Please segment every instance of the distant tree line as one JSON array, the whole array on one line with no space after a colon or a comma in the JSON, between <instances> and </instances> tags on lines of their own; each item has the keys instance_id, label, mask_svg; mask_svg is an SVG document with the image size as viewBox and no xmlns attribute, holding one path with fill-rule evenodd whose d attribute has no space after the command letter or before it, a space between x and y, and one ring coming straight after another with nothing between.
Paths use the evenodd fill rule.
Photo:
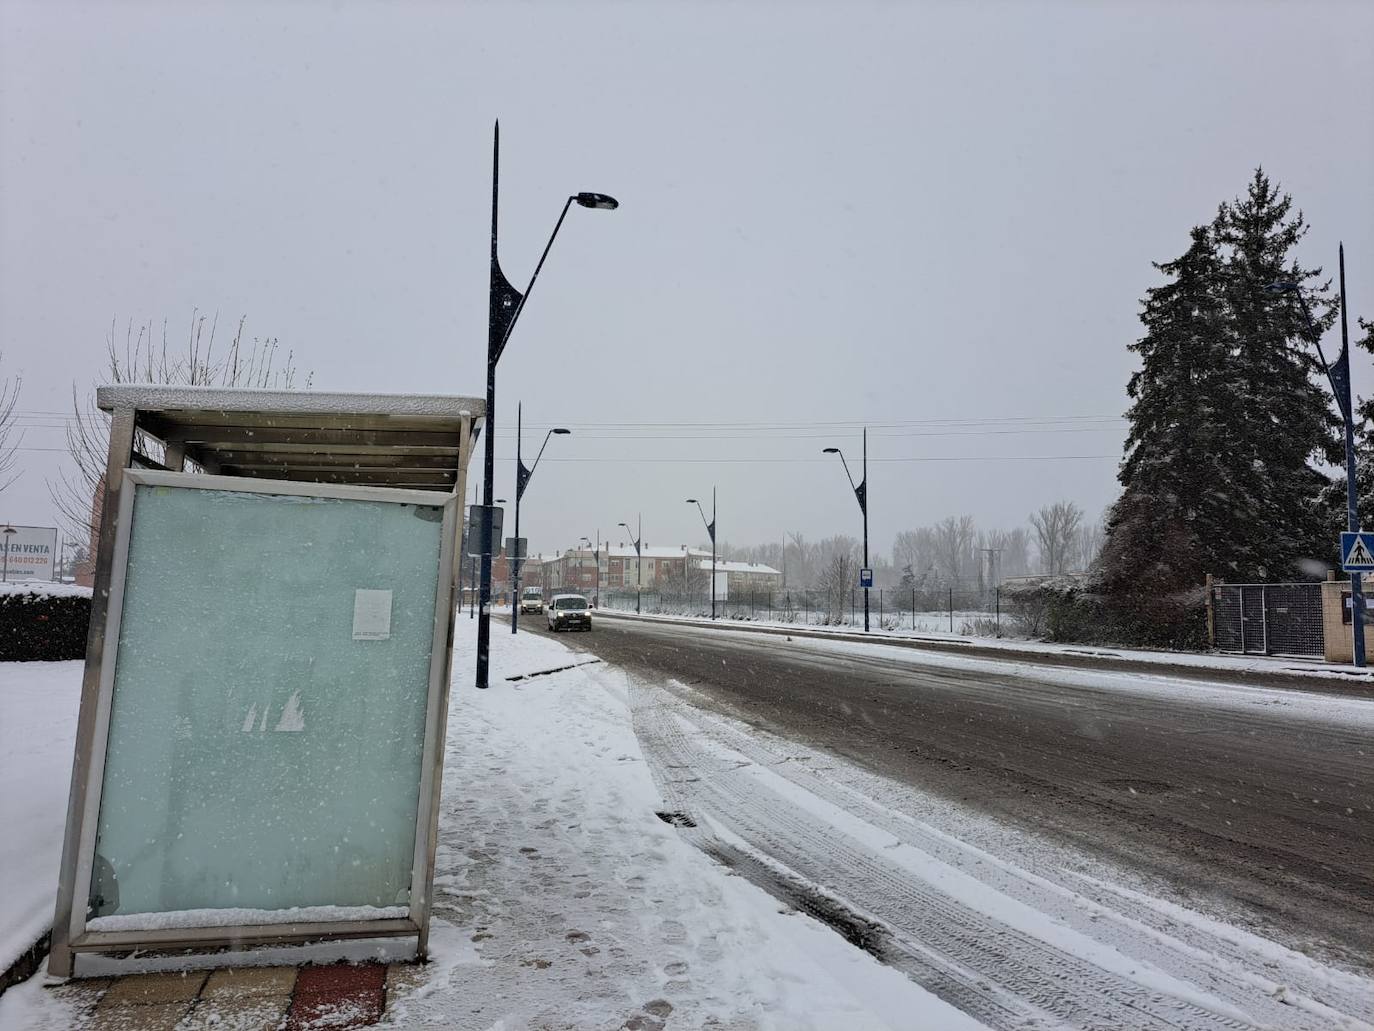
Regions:
<instances>
[{"instance_id":1,"label":"distant tree line","mask_svg":"<svg viewBox=\"0 0 1374 1031\"><path fill-rule=\"evenodd\" d=\"M1056 574L1088 571L1096 561L1104 540L1104 522L1088 522L1081 507L1064 499L1030 514L1026 526L1007 529L980 529L972 515L950 516L934 524L898 532L888 553L871 547L870 558L875 586L923 593L955 585L985 594L1003 579L1039 573ZM728 560L763 563L783 571L787 585L800 588L847 591L857 584L862 557L862 540L844 534L812 541L800 533L789 533L785 540L747 546L721 542L720 555Z\"/></svg>"}]
</instances>

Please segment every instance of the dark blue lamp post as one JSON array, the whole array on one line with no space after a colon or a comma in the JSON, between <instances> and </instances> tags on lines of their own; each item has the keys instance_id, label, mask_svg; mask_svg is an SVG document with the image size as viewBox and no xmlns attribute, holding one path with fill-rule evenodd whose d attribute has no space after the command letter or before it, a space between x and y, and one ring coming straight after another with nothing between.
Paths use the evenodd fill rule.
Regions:
<instances>
[{"instance_id":1,"label":"dark blue lamp post","mask_svg":"<svg viewBox=\"0 0 1374 1031\"><path fill-rule=\"evenodd\" d=\"M569 429L558 427L549 430L532 466L526 469L521 458L522 420L522 405L517 406L517 460L514 539L515 556L512 557L513 567L513 603L511 619L512 634L517 633L520 604L520 594L521 574L524 557L521 549L520 536L520 523L521 499L551 436L556 435L567 435L571 433Z\"/></svg>"},{"instance_id":2,"label":"dark blue lamp post","mask_svg":"<svg viewBox=\"0 0 1374 1031\"><path fill-rule=\"evenodd\" d=\"M713 505L712 515L709 521L706 520L704 510L697 499L687 499L686 503L697 505L706 527L711 543L712 549L710 590L711 604L711 619L716 619L715 579L716 573L716 488L713 487L713 493L712 497ZM685 560L690 562L690 553Z\"/></svg>"},{"instance_id":3,"label":"dark blue lamp post","mask_svg":"<svg viewBox=\"0 0 1374 1031\"><path fill-rule=\"evenodd\" d=\"M862 479L856 486L842 452L839 448L832 447L823 449L824 454L837 454L840 458L861 510L863 518L864 569L869 568L869 558L867 492L867 463L866 426L863 433L863 454ZM869 587L864 585L864 631L869 633L870 625L870 606Z\"/></svg>"},{"instance_id":4,"label":"dark blue lamp post","mask_svg":"<svg viewBox=\"0 0 1374 1031\"><path fill-rule=\"evenodd\" d=\"M1335 363L1327 363L1320 341L1320 334L1299 283L1290 281L1275 282L1266 288L1269 292L1297 298L1310 338L1326 373L1343 420L1347 490L1347 528L1351 533L1361 530L1358 508L1353 409L1349 363L1348 330L1343 243L1339 250L1339 268L1342 347ZM1361 572L1351 572L1351 586L1353 656L1355 665L1362 668L1366 663L1364 632L1364 602Z\"/></svg>"},{"instance_id":5,"label":"dark blue lamp post","mask_svg":"<svg viewBox=\"0 0 1374 1031\"><path fill-rule=\"evenodd\" d=\"M524 293L515 289L503 274L498 258L499 122L494 133L488 341L483 486L484 507L481 516L481 551L476 686L485 689L488 685L490 633L490 615L493 520L492 500L494 492L495 460L495 378L497 364L571 205L575 202L581 207L597 210L613 210L619 205L615 199L605 194L584 192L568 197Z\"/></svg>"},{"instance_id":6,"label":"dark blue lamp post","mask_svg":"<svg viewBox=\"0 0 1374 1031\"><path fill-rule=\"evenodd\" d=\"M638 518L638 536L632 537L637 559L636 580L637 589L636 594L636 613L640 614L641 610L642 578L642 513ZM626 529L628 533L633 533L627 523L622 522L617 525Z\"/></svg>"}]
</instances>

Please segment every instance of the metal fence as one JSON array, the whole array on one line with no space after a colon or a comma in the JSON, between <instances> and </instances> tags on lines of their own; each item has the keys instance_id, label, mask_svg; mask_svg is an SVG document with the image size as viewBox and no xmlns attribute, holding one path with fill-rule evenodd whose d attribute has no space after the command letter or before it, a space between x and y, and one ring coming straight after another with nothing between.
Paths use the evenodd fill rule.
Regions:
<instances>
[{"instance_id":1,"label":"metal fence","mask_svg":"<svg viewBox=\"0 0 1374 1031\"><path fill-rule=\"evenodd\" d=\"M874 627L959 633L971 631L974 624L987 623L978 630L996 630L1000 621L996 593L971 587L946 587L935 590L909 590L898 588L875 588L870 591L870 623ZM715 603L717 619L769 621L805 625L862 626L864 617L863 589L856 588L837 592L814 589L792 590L745 589ZM643 591L602 589L599 604L603 608L624 611L702 617L710 617L711 604L708 592Z\"/></svg>"},{"instance_id":2,"label":"metal fence","mask_svg":"<svg viewBox=\"0 0 1374 1031\"><path fill-rule=\"evenodd\" d=\"M1214 645L1218 650L1235 653L1304 656L1323 656L1324 648L1321 583L1282 583L1278 584L1222 584L1212 586L1211 602L1213 609Z\"/></svg>"}]
</instances>

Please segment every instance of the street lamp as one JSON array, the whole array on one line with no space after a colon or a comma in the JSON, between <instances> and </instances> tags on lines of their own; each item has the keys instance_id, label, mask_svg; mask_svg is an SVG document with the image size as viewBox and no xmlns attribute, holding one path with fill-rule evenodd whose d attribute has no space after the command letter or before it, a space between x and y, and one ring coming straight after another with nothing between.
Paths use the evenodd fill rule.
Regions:
<instances>
[{"instance_id":1,"label":"street lamp","mask_svg":"<svg viewBox=\"0 0 1374 1031\"><path fill-rule=\"evenodd\" d=\"M598 529L596 533L596 540L593 553L594 557L595 576L594 585L594 595L593 608L599 608L600 565L600 534ZM593 546L591 539L584 536L579 540L586 543L589 547Z\"/></svg>"},{"instance_id":2,"label":"street lamp","mask_svg":"<svg viewBox=\"0 0 1374 1031\"><path fill-rule=\"evenodd\" d=\"M1327 363L1320 341L1320 332L1313 321L1308 304L1299 283L1291 281L1279 281L1266 286L1268 292L1297 298L1310 338L1326 373L1343 420L1347 487L1347 527L1349 532L1358 532L1360 528L1358 508L1353 412L1349 363L1348 330L1343 242L1339 248L1340 307L1342 348L1334 364ZM1351 592L1353 659L1358 668L1366 665L1364 631L1364 601L1361 572L1350 572Z\"/></svg>"},{"instance_id":3,"label":"street lamp","mask_svg":"<svg viewBox=\"0 0 1374 1031\"><path fill-rule=\"evenodd\" d=\"M12 536L18 532L12 525L6 525L3 530L5 541L4 546L3 573L0 573L0 582L8 581L8 558Z\"/></svg>"},{"instance_id":4,"label":"street lamp","mask_svg":"<svg viewBox=\"0 0 1374 1031\"><path fill-rule=\"evenodd\" d=\"M503 273L498 258L499 122L495 126L493 150L492 211L489 298L489 312L483 486L486 503L481 514L480 605L475 682L479 690L488 687L493 514L491 500L494 493L495 463L495 378L497 364L516 322L526 303L569 208L574 202L585 209L614 210L619 204L614 198L601 193L581 192L568 197L523 295L512 286Z\"/></svg>"},{"instance_id":5,"label":"street lamp","mask_svg":"<svg viewBox=\"0 0 1374 1031\"><path fill-rule=\"evenodd\" d=\"M867 490L867 451L866 440L867 432L865 427L863 433L863 455L862 480L855 485L842 451L835 447L824 448L822 453L839 455L842 463L863 515L863 533L864 569L869 569L869 560ZM869 633L870 625L870 586L866 585L862 588L864 592L864 631Z\"/></svg>"},{"instance_id":6,"label":"street lamp","mask_svg":"<svg viewBox=\"0 0 1374 1031\"><path fill-rule=\"evenodd\" d=\"M637 559L636 564L636 581L637 585L636 602L636 614L641 614L642 576L642 512L638 518L638 536L634 538L633 533L627 523L622 522L617 525L625 528L632 536Z\"/></svg>"},{"instance_id":7,"label":"street lamp","mask_svg":"<svg viewBox=\"0 0 1374 1031\"><path fill-rule=\"evenodd\" d=\"M520 594L521 572L524 557L521 550L520 523L521 499L548 442L552 435L568 435L572 431L560 427L549 430L532 466L528 468L524 466L521 456L522 430L522 404L517 407L517 455L514 548L516 554L513 558L513 604L511 620L512 635L518 632L518 619L520 604Z\"/></svg>"},{"instance_id":8,"label":"street lamp","mask_svg":"<svg viewBox=\"0 0 1374 1031\"><path fill-rule=\"evenodd\" d=\"M585 569L582 554L583 550L592 551L593 555L595 577L593 587L593 600L596 596L595 592L599 583L599 533L595 549L591 538L583 536L578 539L579 548L578 565L578 591L586 594ZM595 607L595 599L591 604ZM581 546L585 545L585 549Z\"/></svg>"},{"instance_id":9,"label":"street lamp","mask_svg":"<svg viewBox=\"0 0 1374 1031\"><path fill-rule=\"evenodd\" d=\"M706 519L703 508L697 498L686 499L686 503L697 505L707 529L712 547L711 582L710 586L711 608L711 619L716 619L715 579L716 573L716 488L713 486L713 507L712 516L709 523Z\"/></svg>"}]
</instances>

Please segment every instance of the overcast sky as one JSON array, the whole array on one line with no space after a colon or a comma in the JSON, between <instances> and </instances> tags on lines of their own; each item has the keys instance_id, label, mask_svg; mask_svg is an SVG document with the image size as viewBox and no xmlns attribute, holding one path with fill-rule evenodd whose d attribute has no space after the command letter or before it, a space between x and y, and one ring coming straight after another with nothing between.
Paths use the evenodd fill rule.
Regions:
<instances>
[{"instance_id":1,"label":"overcast sky","mask_svg":"<svg viewBox=\"0 0 1374 1031\"><path fill-rule=\"evenodd\" d=\"M1260 164L1292 194L1313 226L1300 257L1334 269L1337 240L1345 240L1353 312L1374 316L1374 4L582 4L578 5L0 3L0 375L23 374L24 476L0 497L0 520L52 524L46 482L57 470L72 386L98 379L110 322L168 319L176 343L197 309L282 341L320 390L483 393L492 122L502 123L502 265L523 288L566 195L592 189L620 198L615 213L573 209L499 368L498 497L513 497L515 401L525 402L527 454L553 424L575 431L551 443L521 516L534 550L564 547L642 514L648 543L699 542L705 535L686 499L719 488L721 537L737 543L860 531L859 512L827 444L859 458L859 426L869 423L873 549L886 552L894 532L967 511L985 526L1021 526L1032 509L1068 497L1096 515L1114 498L1139 298L1157 279L1149 262L1172 258ZM1374 385L1363 354L1356 386Z\"/></svg>"}]
</instances>

